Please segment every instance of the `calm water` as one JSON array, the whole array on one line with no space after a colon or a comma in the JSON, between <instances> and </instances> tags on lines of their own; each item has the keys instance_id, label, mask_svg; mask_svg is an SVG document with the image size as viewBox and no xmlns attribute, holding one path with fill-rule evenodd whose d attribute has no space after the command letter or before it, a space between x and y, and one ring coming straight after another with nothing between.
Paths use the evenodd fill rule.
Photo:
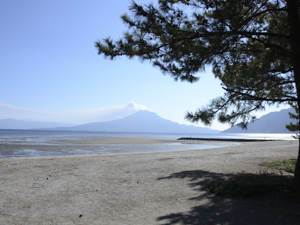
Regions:
<instances>
[{"instance_id":1,"label":"calm water","mask_svg":"<svg viewBox=\"0 0 300 225\"><path fill-rule=\"evenodd\" d=\"M274 139L293 140L290 134L225 134L221 133L215 134L190 134L184 133L180 134L158 133L121 133L91 132L49 131L26 130L0 130L0 158L23 157L55 156L70 155L79 155L102 154L115 153L138 152L146 152L167 151L182 150L203 149L227 146L240 144L236 142L224 142L208 144L186 143L174 143L136 144L81 144L65 142L63 141L78 140L88 140L103 137L101 138L109 137L153 137L177 139L181 137L206 138L223 138L252 139Z\"/></svg>"}]
</instances>

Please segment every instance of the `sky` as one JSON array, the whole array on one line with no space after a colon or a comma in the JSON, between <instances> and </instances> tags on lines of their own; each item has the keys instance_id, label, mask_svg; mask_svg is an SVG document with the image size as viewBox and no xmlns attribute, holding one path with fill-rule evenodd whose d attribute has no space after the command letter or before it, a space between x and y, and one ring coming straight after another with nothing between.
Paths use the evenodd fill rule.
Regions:
<instances>
[{"instance_id":1,"label":"sky","mask_svg":"<svg viewBox=\"0 0 300 225\"><path fill-rule=\"evenodd\" d=\"M0 119L12 118L16 119L55 122L62 122L76 125L81 124L119 119L142 109L153 111L163 118L183 124L191 124L184 119L187 111L195 111L202 106L206 105L214 98L220 96L224 93L219 80L215 79L210 69L196 75L201 77L199 82L191 84L186 82L175 81L168 75L163 75L159 68L154 68L147 62L142 63L136 58L131 60L121 57L112 61L98 55L94 43L105 38L110 37L115 40L120 38L127 28L119 17L126 12L130 15L128 8L130 4L130 0L91 0L87 1L71 0L32 0L28 1L20 0L0 0L0 7L0 115ZM281 108L273 107L255 114L259 117L271 111L278 111L289 106L284 104ZM210 128L222 130L231 126L214 122ZM137 3L149 3L149 0L136 0ZM200 123L193 125L204 126Z\"/></svg>"}]
</instances>

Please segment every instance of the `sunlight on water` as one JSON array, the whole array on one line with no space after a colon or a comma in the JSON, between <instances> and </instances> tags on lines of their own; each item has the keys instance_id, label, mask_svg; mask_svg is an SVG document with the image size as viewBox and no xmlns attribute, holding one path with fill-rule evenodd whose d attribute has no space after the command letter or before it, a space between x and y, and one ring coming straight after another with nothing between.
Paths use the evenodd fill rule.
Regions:
<instances>
[{"instance_id":1,"label":"sunlight on water","mask_svg":"<svg viewBox=\"0 0 300 225\"><path fill-rule=\"evenodd\" d=\"M224 133L216 134L178 134L156 133L117 133L87 132L37 131L21 130L0 130L0 158L21 157L57 156L68 155L80 155L103 154L138 152L147 152L170 151L203 149L237 145L240 143L234 142L228 142L196 143L195 142L191 143L179 142L143 144L82 144L66 142L63 141L82 140L92 140L100 137L104 138L109 136L112 137L153 137L177 139L181 137L202 138L229 139L263 139L267 140L271 139L290 140L294 140L291 134L228 134Z\"/></svg>"}]
</instances>

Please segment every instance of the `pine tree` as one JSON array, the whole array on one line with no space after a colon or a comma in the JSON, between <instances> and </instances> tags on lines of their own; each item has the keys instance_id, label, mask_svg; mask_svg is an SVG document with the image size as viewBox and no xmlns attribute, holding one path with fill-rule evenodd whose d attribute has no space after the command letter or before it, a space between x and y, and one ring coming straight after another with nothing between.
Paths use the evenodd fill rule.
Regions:
<instances>
[{"instance_id":1,"label":"pine tree","mask_svg":"<svg viewBox=\"0 0 300 225\"><path fill-rule=\"evenodd\" d=\"M289 105L295 110L296 114L289 112L289 115L291 119L295 119L295 120L299 121L299 110L298 105L291 102L289 102ZM299 128L299 123L297 123L295 124L291 122L290 124L286 125L286 128L291 131L298 131L298 133L300 129ZM292 136L296 139L299 139L300 138L299 133L296 134Z\"/></svg>"},{"instance_id":2,"label":"pine tree","mask_svg":"<svg viewBox=\"0 0 300 225\"><path fill-rule=\"evenodd\" d=\"M283 104L291 102L299 107L300 85L300 0L294 0L159 0L157 4L139 5L133 1L129 9L133 14L133 18L126 14L122 16L124 23L128 26L128 30L121 39L114 41L109 38L95 43L98 53L113 59L118 56L137 57L142 60L148 60L156 67L160 68L163 73L169 74L176 80L195 82L199 80L198 74L208 66L211 66L215 77L221 80L221 84L225 94L212 100L207 106L201 108L195 112L188 112L186 118L193 122L200 121L209 126L215 118L224 123L239 124L243 127L256 118L253 112L265 109L266 105ZM295 190L300 191L300 162L298 154L294 183Z\"/></svg>"}]
</instances>

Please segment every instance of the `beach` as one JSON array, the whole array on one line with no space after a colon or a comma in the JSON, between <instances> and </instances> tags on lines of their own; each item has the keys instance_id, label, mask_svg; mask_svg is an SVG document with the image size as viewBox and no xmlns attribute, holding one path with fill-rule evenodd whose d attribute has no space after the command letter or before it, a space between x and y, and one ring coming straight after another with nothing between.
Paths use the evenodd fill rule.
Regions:
<instances>
[{"instance_id":1,"label":"beach","mask_svg":"<svg viewBox=\"0 0 300 225\"><path fill-rule=\"evenodd\" d=\"M0 158L0 224L127 224L135 225L148 224L299 224L300 216L300 204L296 202L287 202L275 197L233 198L216 196L202 190L203 186L213 179L239 173L258 173L264 169L258 165L263 162L296 158L298 153L298 142L293 140L286 141L252 142L246 142L233 146L195 150L142 153L101 154L95 155L21 158ZM111 143L139 142L144 143L160 142L150 138L145 139L137 138L114 138L101 140ZM100 143L101 139L89 141Z\"/></svg>"}]
</instances>

